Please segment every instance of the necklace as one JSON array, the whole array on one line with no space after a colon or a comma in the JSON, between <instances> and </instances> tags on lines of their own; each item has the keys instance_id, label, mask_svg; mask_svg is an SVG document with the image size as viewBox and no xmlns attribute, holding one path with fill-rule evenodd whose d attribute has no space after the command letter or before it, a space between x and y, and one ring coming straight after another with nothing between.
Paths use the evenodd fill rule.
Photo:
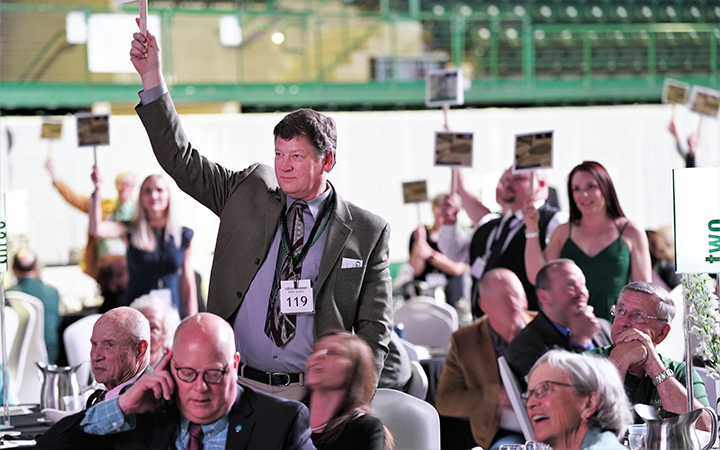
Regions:
<instances>
[{"instance_id":1,"label":"necklace","mask_svg":"<svg viewBox=\"0 0 720 450\"><path fill-rule=\"evenodd\" d=\"M311 432L317 432L323 429L327 426L327 422L326 422L315 428L311 428Z\"/></svg>"}]
</instances>

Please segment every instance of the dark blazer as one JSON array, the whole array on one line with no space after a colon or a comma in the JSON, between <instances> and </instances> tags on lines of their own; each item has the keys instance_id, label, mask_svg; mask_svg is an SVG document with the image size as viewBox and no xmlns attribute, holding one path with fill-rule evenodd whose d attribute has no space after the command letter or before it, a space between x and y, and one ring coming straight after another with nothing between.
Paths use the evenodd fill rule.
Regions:
<instances>
[{"instance_id":1,"label":"dark blazer","mask_svg":"<svg viewBox=\"0 0 720 450\"><path fill-rule=\"evenodd\" d=\"M165 95L146 105L137 106L136 110L144 125L159 163L181 189L214 212L220 220L208 291L208 311L223 317L232 324L252 281L266 258L277 258L268 254L278 227L280 217L286 202L285 194L279 189L272 167L257 163L239 172L227 169L204 158L189 143L169 95ZM314 329L316 338L328 329L337 328L354 331L371 345L375 358L376 376L380 374L387 353L392 325L391 280L389 269L389 226L385 220L344 200L336 191L334 207L327 227L327 237L314 289L315 299ZM362 260L362 267L341 268L343 258Z\"/></svg>"},{"instance_id":2,"label":"dark blazer","mask_svg":"<svg viewBox=\"0 0 720 450\"><path fill-rule=\"evenodd\" d=\"M494 256L491 248L489 255L485 255L488 241L493 229L499 226L502 218L496 218L479 227L473 236L470 247L470 264L472 265L478 257L485 257L487 262L483 273L495 268L507 268L516 274L523 285L528 302L528 309L534 311L539 309L535 288L528 279L525 267L525 227L524 222L512 238L502 254ZM539 229L539 243L544 250L547 233L547 228L552 218L560 211L552 207L546 202L538 210L540 217L538 225ZM482 316L483 314L478 305L478 285L479 279L473 277L472 296L472 306L474 316Z\"/></svg>"},{"instance_id":3,"label":"dark blazer","mask_svg":"<svg viewBox=\"0 0 720 450\"><path fill-rule=\"evenodd\" d=\"M569 339L559 331L545 314L541 310L534 320L518 333L508 347L506 359L522 387L526 386L525 378L535 362L546 352L555 348L563 349L577 353L582 353L583 349L571 345ZM612 344L610 335L611 325L607 320L598 318L600 328L592 340L596 348Z\"/></svg>"},{"instance_id":4,"label":"dark blazer","mask_svg":"<svg viewBox=\"0 0 720 450\"><path fill-rule=\"evenodd\" d=\"M230 411L226 445L226 449L240 450L244 449L291 450L298 449L309 450L313 448L309 426L309 412L303 404L254 391L247 387L238 387L237 399ZM175 404L166 404L150 412L136 416L136 426L133 430L101 436L90 435L83 432L80 423L84 417L85 411L65 418L56 424L41 437L35 448L56 450L75 449L137 449L166 450L173 447L176 433L181 416Z\"/></svg>"}]
</instances>

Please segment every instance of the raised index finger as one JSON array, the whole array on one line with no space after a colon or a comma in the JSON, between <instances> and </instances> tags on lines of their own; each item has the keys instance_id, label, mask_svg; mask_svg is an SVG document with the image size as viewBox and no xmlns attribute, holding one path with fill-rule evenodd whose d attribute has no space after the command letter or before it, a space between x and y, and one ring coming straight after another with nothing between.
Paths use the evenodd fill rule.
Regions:
<instances>
[{"instance_id":1,"label":"raised index finger","mask_svg":"<svg viewBox=\"0 0 720 450\"><path fill-rule=\"evenodd\" d=\"M167 353L165 354L157 366L155 370L165 370L170 371L170 367L169 366L170 362L172 359L172 350L168 349Z\"/></svg>"}]
</instances>

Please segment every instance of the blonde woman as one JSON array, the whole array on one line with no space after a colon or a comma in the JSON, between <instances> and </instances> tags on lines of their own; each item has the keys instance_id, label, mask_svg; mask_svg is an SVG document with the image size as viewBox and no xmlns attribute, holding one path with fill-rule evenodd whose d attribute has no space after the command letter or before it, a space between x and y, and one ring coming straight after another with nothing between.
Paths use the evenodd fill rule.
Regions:
<instances>
[{"instance_id":1,"label":"blonde woman","mask_svg":"<svg viewBox=\"0 0 720 450\"><path fill-rule=\"evenodd\" d=\"M89 230L91 235L101 238L124 238L128 247L127 258L129 278L125 296L126 302L152 292L156 296L170 298L173 304L184 317L197 313L197 293L194 272L191 262L191 242L193 231L178 224L171 207L169 186L161 175L150 175L142 182L133 220L129 222L117 222L101 221L99 197L101 179L96 166L92 174L95 190L91 197Z\"/></svg>"}]
</instances>

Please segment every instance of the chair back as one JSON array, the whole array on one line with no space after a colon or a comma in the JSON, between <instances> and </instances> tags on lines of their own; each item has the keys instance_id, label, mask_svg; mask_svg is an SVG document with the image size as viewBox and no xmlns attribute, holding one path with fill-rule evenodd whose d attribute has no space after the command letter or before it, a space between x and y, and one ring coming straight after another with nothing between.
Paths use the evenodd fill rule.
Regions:
<instances>
[{"instance_id":1,"label":"chair back","mask_svg":"<svg viewBox=\"0 0 720 450\"><path fill-rule=\"evenodd\" d=\"M375 414L391 432L395 442L394 450L440 450L440 422L438 413L433 406L426 402L417 398L399 391L388 389L378 389L372 402L371 407Z\"/></svg>"},{"instance_id":2,"label":"chair back","mask_svg":"<svg viewBox=\"0 0 720 450\"><path fill-rule=\"evenodd\" d=\"M431 354L427 348L421 346L417 346L414 344L404 339L400 338L399 339L406 351L410 360L413 361L419 361L431 358Z\"/></svg>"},{"instance_id":3,"label":"chair back","mask_svg":"<svg viewBox=\"0 0 720 450\"><path fill-rule=\"evenodd\" d=\"M452 306L444 302L437 302L434 298L425 296L419 296L409 299L406 304L420 303L413 306L413 308L421 309L428 308L427 304L433 305L432 309L446 315L450 320L455 332L458 328L458 315L456 309Z\"/></svg>"},{"instance_id":4,"label":"chair back","mask_svg":"<svg viewBox=\"0 0 720 450\"><path fill-rule=\"evenodd\" d=\"M101 314L91 314L80 319L68 326L63 333L63 339L69 366L75 366L90 360L91 345L90 341L94 324L101 316ZM85 364L77 370L77 377L82 391L93 384L94 378L89 364Z\"/></svg>"},{"instance_id":5,"label":"chair back","mask_svg":"<svg viewBox=\"0 0 720 450\"><path fill-rule=\"evenodd\" d=\"M18 315L19 321L18 331L8 357L8 367L10 371L10 380L13 386L11 390L17 393L17 400L21 403L39 403L41 382L37 374L38 370L29 356L31 352L34 357L39 351L34 341L38 339L37 334L37 313L32 304L21 298L8 296L7 300ZM47 354L45 350L45 363L47 360ZM44 339L42 345L44 346Z\"/></svg>"},{"instance_id":6,"label":"chair back","mask_svg":"<svg viewBox=\"0 0 720 450\"><path fill-rule=\"evenodd\" d=\"M447 310L439 305L425 302L408 302L395 312L394 317L395 325L402 323L404 327L402 338L416 345L424 345L432 348L443 349L449 349L451 335L457 328L457 314L455 313L454 320Z\"/></svg>"},{"instance_id":7,"label":"chair back","mask_svg":"<svg viewBox=\"0 0 720 450\"><path fill-rule=\"evenodd\" d=\"M411 376L408 388L407 393L422 400L425 400L427 395L429 384L428 378L424 370L419 362L411 359Z\"/></svg>"},{"instance_id":8,"label":"chair back","mask_svg":"<svg viewBox=\"0 0 720 450\"><path fill-rule=\"evenodd\" d=\"M534 432L521 396L520 386L507 361L503 355L498 358L498 365L502 381L507 393L525 439L528 440L534 440Z\"/></svg>"}]
</instances>

